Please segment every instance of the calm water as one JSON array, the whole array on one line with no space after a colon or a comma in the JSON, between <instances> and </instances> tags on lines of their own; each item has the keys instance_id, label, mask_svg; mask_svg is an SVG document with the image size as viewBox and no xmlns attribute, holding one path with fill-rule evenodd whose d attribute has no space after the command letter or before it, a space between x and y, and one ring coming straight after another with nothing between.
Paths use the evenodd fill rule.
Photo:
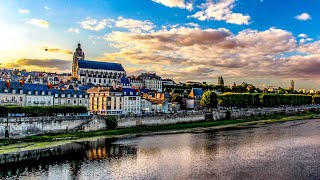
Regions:
<instances>
[{"instance_id":1,"label":"calm water","mask_svg":"<svg viewBox=\"0 0 320 180\"><path fill-rule=\"evenodd\" d=\"M244 129L209 132L163 135L116 140L100 139L94 142L73 143L49 149L24 152L17 154L0 155L1 162L0 167L0 177L11 179L59 179L138 179L320 179L320 120L306 120L301 121L251 127Z\"/></svg>"}]
</instances>

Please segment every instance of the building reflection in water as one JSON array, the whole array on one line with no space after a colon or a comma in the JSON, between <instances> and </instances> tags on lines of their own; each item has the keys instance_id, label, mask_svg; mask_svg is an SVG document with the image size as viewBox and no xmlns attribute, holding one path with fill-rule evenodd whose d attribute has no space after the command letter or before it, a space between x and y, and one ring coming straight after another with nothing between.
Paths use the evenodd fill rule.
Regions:
<instances>
[{"instance_id":1,"label":"building reflection in water","mask_svg":"<svg viewBox=\"0 0 320 180\"><path fill-rule=\"evenodd\" d=\"M0 155L0 178L11 177L17 177L25 175L28 175L29 172L37 172L41 173L48 172L49 169L58 165L68 164L67 168L69 169L71 177L78 177L78 174L84 161L91 161L106 160L117 157L129 156L135 156L136 152L136 148L112 144L115 140L105 139L98 139L97 141L79 142L72 143L47 149L35 150L17 153L13 154L6 154ZM44 173L43 176L47 176Z\"/></svg>"}]
</instances>

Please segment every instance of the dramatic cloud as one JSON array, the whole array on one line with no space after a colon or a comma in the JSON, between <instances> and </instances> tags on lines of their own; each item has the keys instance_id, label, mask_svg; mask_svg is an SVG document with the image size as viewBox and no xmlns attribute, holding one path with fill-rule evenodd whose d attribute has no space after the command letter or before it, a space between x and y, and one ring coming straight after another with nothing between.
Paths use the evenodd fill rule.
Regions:
<instances>
[{"instance_id":1,"label":"dramatic cloud","mask_svg":"<svg viewBox=\"0 0 320 180\"><path fill-rule=\"evenodd\" d=\"M172 77L178 81L193 80L209 80L221 74L229 78L237 78L241 77L252 78L278 77L285 78L304 78L311 77L313 73L303 73L309 70L314 72L318 66L320 61L320 41L308 43L312 39L302 35L306 41L302 44L298 44L296 38L288 31L276 28L272 28L262 31L247 29L234 34L226 28L214 29L204 29L189 26L187 27L176 27L168 28L146 32L125 32L115 31L106 35L104 38L120 51L104 55L100 60L119 62L129 67L128 73L142 71L156 71L161 75L167 77ZM320 76L319 71L315 74Z\"/></svg>"},{"instance_id":2,"label":"dramatic cloud","mask_svg":"<svg viewBox=\"0 0 320 180\"><path fill-rule=\"evenodd\" d=\"M235 13L231 10L235 7L235 0L220 0L218 1L207 1L206 3L202 3L200 7L202 10L191 16L188 17L191 17L196 18L202 21L206 20L210 20L225 21L228 23L241 25L244 24L248 25L250 22L250 16L239 13Z\"/></svg>"},{"instance_id":3,"label":"dramatic cloud","mask_svg":"<svg viewBox=\"0 0 320 180\"><path fill-rule=\"evenodd\" d=\"M99 21L95 19L87 18L87 19L83 21L80 23L82 28L95 31L99 31L103 29L108 25L109 26L111 26L110 22L114 21L110 19L104 19L100 21Z\"/></svg>"},{"instance_id":4,"label":"dramatic cloud","mask_svg":"<svg viewBox=\"0 0 320 180\"><path fill-rule=\"evenodd\" d=\"M303 21L310 20L311 18L311 16L307 13L303 13L294 17L297 19Z\"/></svg>"},{"instance_id":5,"label":"dramatic cloud","mask_svg":"<svg viewBox=\"0 0 320 180\"><path fill-rule=\"evenodd\" d=\"M18 12L22 14L29 14L30 12L30 10L28 9L19 9Z\"/></svg>"},{"instance_id":6,"label":"dramatic cloud","mask_svg":"<svg viewBox=\"0 0 320 180\"><path fill-rule=\"evenodd\" d=\"M71 54L73 54L73 51L69 50L62 49L58 48L51 48L45 47L41 47L41 49L43 49L45 51L55 53Z\"/></svg>"},{"instance_id":7,"label":"dramatic cloud","mask_svg":"<svg viewBox=\"0 0 320 180\"><path fill-rule=\"evenodd\" d=\"M27 21L27 23L38 27L48 29L49 27L49 23L46 21L41 19L37 19L33 18L33 19Z\"/></svg>"},{"instance_id":8,"label":"dramatic cloud","mask_svg":"<svg viewBox=\"0 0 320 180\"><path fill-rule=\"evenodd\" d=\"M35 70L44 71L44 70L49 71L69 71L71 67L71 62L67 60L51 59L16 59L18 60L13 60L8 63L5 63L2 65L6 68L15 68L31 70Z\"/></svg>"},{"instance_id":9,"label":"dramatic cloud","mask_svg":"<svg viewBox=\"0 0 320 180\"><path fill-rule=\"evenodd\" d=\"M159 3L165 6L173 8L171 7L177 7L182 9L186 9L190 11L193 10L193 4L191 2L187 2L184 0L151 0L154 2Z\"/></svg>"},{"instance_id":10,"label":"dramatic cloud","mask_svg":"<svg viewBox=\"0 0 320 180\"><path fill-rule=\"evenodd\" d=\"M130 31L134 32L149 31L153 29L155 27L153 23L147 20L142 21L138 20L130 19L124 19L123 17L119 17L117 21L115 21L115 26L118 27L125 28L129 30Z\"/></svg>"},{"instance_id":11,"label":"dramatic cloud","mask_svg":"<svg viewBox=\"0 0 320 180\"><path fill-rule=\"evenodd\" d=\"M80 33L79 29L74 28L70 28L69 27L68 32L72 32L78 34Z\"/></svg>"}]
</instances>

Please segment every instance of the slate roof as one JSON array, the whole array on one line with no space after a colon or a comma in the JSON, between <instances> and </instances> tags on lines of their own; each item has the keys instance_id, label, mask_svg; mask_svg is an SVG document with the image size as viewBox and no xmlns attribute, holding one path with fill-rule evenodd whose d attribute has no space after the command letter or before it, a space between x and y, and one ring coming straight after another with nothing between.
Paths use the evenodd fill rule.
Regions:
<instances>
[{"instance_id":1,"label":"slate roof","mask_svg":"<svg viewBox=\"0 0 320 180\"><path fill-rule=\"evenodd\" d=\"M104 62L91 61L85 60L79 60L78 63L79 68L97 69L109 70L120 71L124 71L124 69L121 64L116 63Z\"/></svg>"},{"instance_id":2,"label":"slate roof","mask_svg":"<svg viewBox=\"0 0 320 180\"><path fill-rule=\"evenodd\" d=\"M121 84L130 86L131 84L128 78L124 77L123 77L121 79L120 78Z\"/></svg>"},{"instance_id":3,"label":"slate roof","mask_svg":"<svg viewBox=\"0 0 320 180\"><path fill-rule=\"evenodd\" d=\"M193 88L193 92L195 96L202 96L203 95L203 91L202 88Z\"/></svg>"},{"instance_id":4,"label":"slate roof","mask_svg":"<svg viewBox=\"0 0 320 180\"><path fill-rule=\"evenodd\" d=\"M134 89L128 88L124 88L122 89L123 95L124 96L139 96L139 92L138 92ZM132 94L129 93L132 92Z\"/></svg>"}]
</instances>

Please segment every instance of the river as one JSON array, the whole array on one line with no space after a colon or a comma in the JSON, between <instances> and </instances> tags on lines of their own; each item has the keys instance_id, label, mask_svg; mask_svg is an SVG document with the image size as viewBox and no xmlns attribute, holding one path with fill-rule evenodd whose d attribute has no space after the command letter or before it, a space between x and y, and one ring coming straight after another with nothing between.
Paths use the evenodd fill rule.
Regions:
<instances>
[{"instance_id":1,"label":"river","mask_svg":"<svg viewBox=\"0 0 320 180\"><path fill-rule=\"evenodd\" d=\"M76 142L51 148L0 155L0 179L56 179L60 180L69 179L187 179L314 179L320 179L320 120L301 120L282 123L263 125L258 125L229 130L208 131L189 133L145 136L123 139L99 139L95 141Z\"/></svg>"}]
</instances>

